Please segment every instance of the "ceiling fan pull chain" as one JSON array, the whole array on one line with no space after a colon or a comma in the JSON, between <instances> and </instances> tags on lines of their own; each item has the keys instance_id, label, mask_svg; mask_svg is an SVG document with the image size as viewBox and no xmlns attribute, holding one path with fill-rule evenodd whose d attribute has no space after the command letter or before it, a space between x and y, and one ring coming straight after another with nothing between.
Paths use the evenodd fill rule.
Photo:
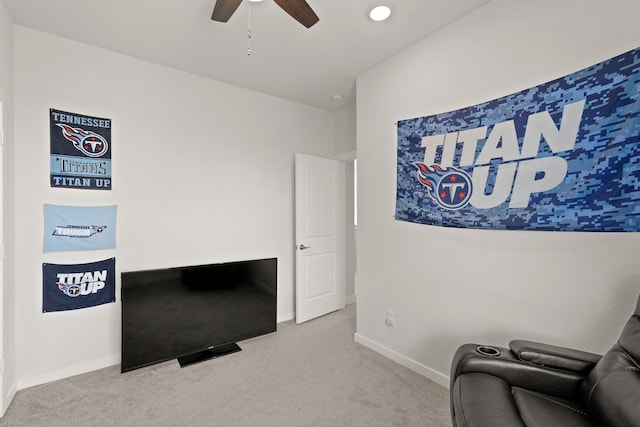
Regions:
<instances>
[{"instance_id":1,"label":"ceiling fan pull chain","mask_svg":"<svg viewBox=\"0 0 640 427\"><path fill-rule=\"evenodd\" d=\"M252 38L251 29L251 5L249 2L248 13L248 33L247 52L247 56L251 56L251 36Z\"/></svg>"}]
</instances>

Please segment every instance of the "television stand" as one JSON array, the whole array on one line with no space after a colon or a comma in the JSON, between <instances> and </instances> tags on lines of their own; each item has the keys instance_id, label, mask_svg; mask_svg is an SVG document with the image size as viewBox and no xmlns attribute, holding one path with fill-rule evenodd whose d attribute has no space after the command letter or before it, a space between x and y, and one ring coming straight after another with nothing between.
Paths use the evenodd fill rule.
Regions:
<instances>
[{"instance_id":1,"label":"television stand","mask_svg":"<svg viewBox=\"0 0 640 427\"><path fill-rule=\"evenodd\" d=\"M212 347L206 350L190 354L177 358L181 368L197 363L205 361L214 358L219 357L241 351L243 350L235 343L234 343L224 345Z\"/></svg>"}]
</instances>

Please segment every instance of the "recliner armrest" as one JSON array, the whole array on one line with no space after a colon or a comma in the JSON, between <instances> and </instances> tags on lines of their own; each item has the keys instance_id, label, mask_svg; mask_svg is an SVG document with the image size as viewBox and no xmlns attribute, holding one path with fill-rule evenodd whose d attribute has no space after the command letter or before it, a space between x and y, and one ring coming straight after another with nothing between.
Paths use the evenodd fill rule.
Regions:
<instances>
[{"instance_id":1,"label":"recliner armrest","mask_svg":"<svg viewBox=\"0 0 640 427\"><path fill-rule=\"evenodd\" d=\"M600 360L601 356L597 354L582 351L574 349L525 340L514 340L509 343L509 347L513 354L520 360L537 365L557 369L584 374L588 373L596 364Z\"/></svg>"},{"instance_id":2,"label":"recliner armrest","mask_svg":"<svg viewBox=\"0 0 640 427\"><path fill-rule=\"evenodd\" d=\"M486 356L477 351L478 345L469 343L459 347L453 358L450 378L451 390L458 376L470 372L484 373L501 378L510 385L524 388L542 393L549 394L563 398L573 398L577 392L580 385L586 377L586 373L575 372L538 365L518 359L510 349L497 347L500 354L496 356Z\"/></svg>"}]
</instances>

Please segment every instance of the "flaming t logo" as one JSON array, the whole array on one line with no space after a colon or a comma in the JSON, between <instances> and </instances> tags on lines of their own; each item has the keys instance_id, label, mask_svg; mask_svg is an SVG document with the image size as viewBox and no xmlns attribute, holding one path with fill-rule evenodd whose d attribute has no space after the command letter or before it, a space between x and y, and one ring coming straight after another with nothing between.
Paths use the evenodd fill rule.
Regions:
<instances>
[{"instance_id":1,"label":"flaming t logo","mask_svg":"<svg viewBox=\"0 0 640 427\"><path fill-rule=\"evenodd\" d=\"M90 131L86 131L80 128L74 128L64 124L55 124L61 128L64 138L72 142L75 148L76 148L88 157L101 157L108 152L108 144L105 138L94 132Z\"/></svg>"},{"instance_id":2,"label":"flaming t logo","mask_svg":"<svg viewBox=\"0 0 640 427\"><path fill-rule=\"evenodd\" d=\"M418 179L420 183L427 187L429 197L433 200L440 206L448 210L454 210L461 209L469 203L472 191L472 182L470 176L465 172L453 167L443 168L438 165L429 166L423 163L417 162L413 164L418 168Z\"/></svg>"},{"instance_id":3,"label":"flaming t logo","mask_svg":"<svg viewBox=\"0 0 640 427\"><path fill-rule=\"evenodd\" d=\"M79 285L75 284L69 284L58 282L60 283L57 283L59 290L63 292L66 295L74 298L80 295L80 293L81 289Z\"/></svg>"}]
</instances>

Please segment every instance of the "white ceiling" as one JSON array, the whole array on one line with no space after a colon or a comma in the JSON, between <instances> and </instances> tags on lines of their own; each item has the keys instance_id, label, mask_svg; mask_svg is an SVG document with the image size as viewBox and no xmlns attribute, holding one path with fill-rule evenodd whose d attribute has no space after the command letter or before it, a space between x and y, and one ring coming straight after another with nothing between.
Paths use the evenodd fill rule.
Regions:
<instances>
[{"instance_id":1,"label":"white ceiling","mask_svg":"<svg viewBox=\"0 0 640 427\"><path fill-rule=\"evenodd\" d=\"M386 22L372 22L367 15L370 5L382 2L378 0L307 0L321 20L309 30L297 22L270 0L259 3L244 1L226 24L210 20L215 0L3 0L16 24L75 40L152 62L334 112L355 102L355 80L357 75L462 16L483 5L490 0L386 0L393 10L393 16ZM251 16L251 55L247 56L249 12ZM343 102L331 102L333 94L343 94Z\"/></svg>"}]
</instances>

